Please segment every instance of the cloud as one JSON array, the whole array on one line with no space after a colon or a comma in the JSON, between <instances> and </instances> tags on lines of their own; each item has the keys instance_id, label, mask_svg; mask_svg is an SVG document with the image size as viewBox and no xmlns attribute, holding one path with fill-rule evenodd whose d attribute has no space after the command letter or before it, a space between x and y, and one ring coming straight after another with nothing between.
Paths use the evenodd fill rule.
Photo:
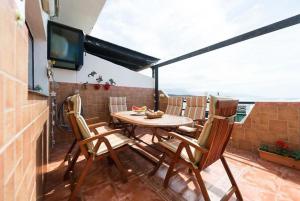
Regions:
<instances>
[{"instance_id":1,"label":"cloud","mask_svg":"<svg viewBox=\"0 0 300 201\"><path fill-rule=\"evenodd\" d=\"M108 41L166 60L201 48L274 22L299 14L300 4L298 0L284 1L276 1L271 0L261 1L246 1L238 0L230 1L214 0L210 1L196 0L183 1L179 0L154 0L150 1L142 0L108 0L92 32L93 35ZM201 91L210 91L231 92L237 94L249 94L249 96L258 96L272 98L278 97L291 98L300 98L300 94L294 93L300 84L296 76L300 73L300 64L298 56L300 40L298 36L300 32L300 24L292 27L247 41L164 67L160 68L160 88L170 88L197 93ZM141 73L151 75L150 69Z\"/></svg>"}]
</instances>

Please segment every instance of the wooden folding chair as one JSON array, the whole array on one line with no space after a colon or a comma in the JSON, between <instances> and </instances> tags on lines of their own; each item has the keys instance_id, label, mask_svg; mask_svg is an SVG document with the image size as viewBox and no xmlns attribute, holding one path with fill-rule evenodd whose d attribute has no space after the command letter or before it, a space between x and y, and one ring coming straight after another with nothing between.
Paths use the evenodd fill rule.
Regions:
<instances>
[{"instance_id":1,"label":"wooden folding chair","mask_svg":"<svg viewBox=\"0 0 300 201\"><path fill-rule=\"evenodd\" d=\"M209 196L200 172L215 162L220 159L231 182L232 186L222 199L223 200L228 200L235 193L238 200L243 200L242 196L226 161L223 154L230 137L234 122L234 117L236 113L238 102L237 100L228 100L216 99L215 97L211 97L210 110L212 110L207 122L206 122L204 127L198 140L186 137L173 132L168 133L168 136L173 137L169 140L160 142L160 146L165 150L156 166L149 175L154 175L167 156L171 157L171 161L164 181L164 187L167 187L171 177L178 173L178 170L174 171L175 164L180 162L186 165L195 175L201 190L204 198L206 201L210 200Z\"/></svg>"},{"instance_id":2,"label":"wooden folding chair","mask_svg":"<svg viewBox=\"0 0 300 201\"><path fill-rule=\"evenodd\" d=\"M76 143L79 147L76 152L67 171L72 171L77 160L80 154L84 155L87 161L87 162L80 175L73 190L69 199L71 201L75 200L77 195L84 180L88 173L89 169L93 163L93 161L97 159L101 159L109 155L114 162L116 166L119 170L121 174L123 181L127 181L126 172L118 158L116 152L123 148L131 142L131 140L120 133L122 129L117 129L101 132L103 131L98 131L96 126L92 126L88 127L84 119L80 114L80 97L78 94L73 96L68 99L68 118L70 122L72 129L76 139Z\"/></svg>"},{"instance_id":3,"label":"wooden folding chair","mask_svg":"<svg viewBox=\"0 0 300 201\"><path fill-rule=\"evenodd\" d=\"M182 115L183 97L179 96L170 96L172 97L168 97L168 102L167 107L165 113L165 114L177 116L181 116ZM166 128L164 127L160 129L162 129L169 132L171 131L175 131L177 127L172 127ZM152 141L153 142L154 142L154 138L155 136L153 134Z\"/></svg>"},{"instance_id":4,"label":"wooden folding chair","mask_svg":"<svg viewBox=\"0 0 300 201\"><path fill-rule=\"evenodd\" d=\"M205 122L205 115L207 103L207 97L205 96L188 96L190 97L186 97L186 107L184 111L184 116L193 119L193 124L188 126L180 126L175 130L178 132L185 135L190 136L194 138L198 138L197 134L201 133L197 131L202 129Z\"/></svg>"},{"instance_id":5,"label":"wooden folding chair","mask_svg":"<svg viewBox=\"0 0 300 201\"><path fill-rule=\"evenodd\" d=\"M126 97L109 97L109 110L110 114L117 113L115 112L127 111L127 108ZM118 127L123 127L124 125L124 123L117 119L111 116L110 117L110 124L112 124L115 128Z\"/></svg>"},{"instance_id":6,"label":"wooden folding chair","mask_svg":"<svg viewBox=\"0 0 300 201\"><path fill-rule=\"evenodd\" d=\"M89 128L92 129L98 128L97 130L99 131L100 129L103 133L104 132L111 130L111 128L109 127L107 122L104 122L100 121L100 117L93 117L89 118L84 118L85 121ZM64 162L69 161L69 160L72 156L71 157L72 152L76 145L76 139L74 134L74 139L66 154L65 153ZM69 96L64 102L64 110L65 114L67 114L70 108L68 108L68 100L73 96ZM67 175L66 173L63 178L66 179ZM79 98L80 103L78 105L81 107L81 101ZM82 108L79 109L81 115ZM68 173L67 171L65 172Z\"/></svg>"},{"instance_id":7,"label":"wooden folding chair","mask_svg":"<svg viewBox=\"0 0 300 201\"><path fill-rule=\"evenodd\" d=\"M178 116L181 116L182 112L183 98L180 96L172 96L174 97L169 97L168 99L168 103L165 113L166 114Z\"/></svg>"}]
</instances>

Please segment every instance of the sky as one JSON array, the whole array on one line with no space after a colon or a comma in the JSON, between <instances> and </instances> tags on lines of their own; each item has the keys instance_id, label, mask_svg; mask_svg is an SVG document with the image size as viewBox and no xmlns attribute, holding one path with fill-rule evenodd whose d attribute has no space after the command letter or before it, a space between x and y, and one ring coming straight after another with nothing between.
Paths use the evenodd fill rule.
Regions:
<instances>
[{"instance_id":1,"label":"sky","mask_svg":"<svg viewBox=\"0 0 300 201\"><path fill-rule=\"evenodd\" d=\"M159 58L163 61L182 55L272 23L300 14L300 0L247 0L184 0L107 0L92 31L91 35L134 50ZM178 94L188 94L195 95L220 93L222 95L236 97L241 100L276 99L291 100L300 99L300 61L299 57L300 49L300 24L249 40L160 68L159 73L159 87L169 93ZM148 69L140 73L150 76L152 71Z\"/></svg>"}]
</instances>

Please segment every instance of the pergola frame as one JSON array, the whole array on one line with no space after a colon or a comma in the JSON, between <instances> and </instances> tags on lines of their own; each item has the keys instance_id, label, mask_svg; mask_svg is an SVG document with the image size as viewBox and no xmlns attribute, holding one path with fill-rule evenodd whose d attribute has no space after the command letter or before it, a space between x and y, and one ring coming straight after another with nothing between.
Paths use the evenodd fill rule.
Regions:
<instances>
[{"instance_id":1,"label":"pergola frame","mask_svg":"<svg viewBox=\"0 0 300 201\"><path fill-rule=\"evenodd\" d=\"M152 66L151 65L152 71L152 76L155 80L155 96L154 98L155 110L159 110L159 80L158 82L159 76L159 68L167 65L171 64L203 54L222 48L228 46L244 41L254 38L276 31L295 25L299 24L300 22L300 14L294 16L262 27L237 36L231 38L223 41L200 49L180 56L174 58L157 64Z\"/></svg>"}]
</instances>

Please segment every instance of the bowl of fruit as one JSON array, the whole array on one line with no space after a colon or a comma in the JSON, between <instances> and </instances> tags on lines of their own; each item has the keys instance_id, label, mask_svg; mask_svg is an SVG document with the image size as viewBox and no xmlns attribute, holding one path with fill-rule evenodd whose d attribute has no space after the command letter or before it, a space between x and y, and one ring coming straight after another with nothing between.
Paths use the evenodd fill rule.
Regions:
<instances>
[{"instance_id":1,"label":"bowl of fruit","mask_svg":"<svg viewBox=\"0 0 300 201\"><path fill-rule=\"evenodd\" d=\"M165 113L159 110L157 111L149 110L145 112L146 118L149 119L161 118L164 114Z\"/></svg>"},{"instance_id":2,"label":"bowl of fruit","mask_svg":"<svg viewBox=\"0 0 300 201\"><path fill-rule=\"evenodd\" d=\"M135 115L144 115L147 109L147 107L145 106L140 107L134 106L132 106L132 111L133 111Z\"/></svg>"}]
</instances>

